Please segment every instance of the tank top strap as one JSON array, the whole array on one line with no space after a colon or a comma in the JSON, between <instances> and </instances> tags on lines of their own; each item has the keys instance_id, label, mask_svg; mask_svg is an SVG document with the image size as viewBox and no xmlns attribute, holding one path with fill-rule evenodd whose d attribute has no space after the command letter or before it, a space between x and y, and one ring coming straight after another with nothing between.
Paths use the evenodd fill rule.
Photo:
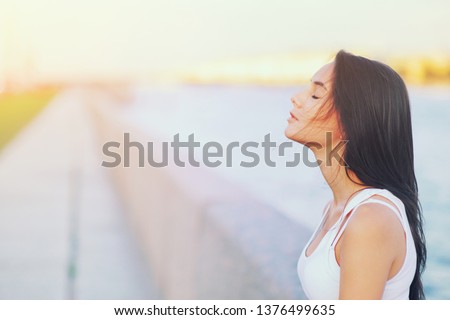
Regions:
<instances>
[{"instance_id":1,"label":"tank top strap","mask_svg":"<svg viewBox=\"0 0 450 320\"><path fill-rule=\"evenodd\" d=\"M339 227L338 232L332 241L331 246L334 247L344 231L351 217L345 220L342 225L342 221L352 212L354 213L355 211L360 205L368 203L379 203L387 206L391 208L397 215L401 222L403 227L405 227L403 216L397 206L397 199L392 197L392 194L387 190L385 189L371 188L363 190L352 199L348 203L339 219L338 225ZM388 203L384 201L376 199L370 199L370 197L374 195L379 194L387 198L393 202L397 207L395 207Z\"/></svg>"},{"instance_id":2,"label":"tank top strap","mask_svg":"<svg viewBox=\"0 0 450 320\"><path fill-rule=\"evenodd\" d=\"M322 218L325 218L323 217L327 214L326 213L329 209L332 203L332 200L329 200L328 203L325 208L322 214Z\"/></svg>"},{"instance_id":3,"label":"tank top strap","mask_svg":"<svg viewBox=\"0 0 450 320\"><path fill-rule=\"evenodd\" d=\"M330 200L323 211L322 215L319 222L316 227L313 231L313 233L306 245L304 250L309 247L309 245L316 236L316 235L318 231L322 226L323 225L327 210L330 208L332 201L333 200Z\"/></svg>"}]
</instances>

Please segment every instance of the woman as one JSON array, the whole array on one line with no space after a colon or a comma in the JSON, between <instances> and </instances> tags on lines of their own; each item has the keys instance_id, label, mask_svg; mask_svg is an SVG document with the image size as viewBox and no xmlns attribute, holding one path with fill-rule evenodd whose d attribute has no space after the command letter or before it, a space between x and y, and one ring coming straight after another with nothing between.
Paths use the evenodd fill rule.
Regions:
<instances>
[{"instance_id":1,"label":"woman","mask_svg":"<svg viewBox=\"0 0 450 320\"><path fill-rule=\"evenodd\" d=\"M341 50L336 56L334 61L325 65L314 75L308 88L292 97L293 108L285 132L287 137L307 146L314 152L322 173L333 193L333 198L326 206L320 223L300 256L297 266L300 280L305 293L311 299L425 299L421 278L426 263L426 250L422 224L422 217L414 168L411 120L408 94L404 83L398 74L385 64L348 53Z\"/></svg>"}]
</instances>

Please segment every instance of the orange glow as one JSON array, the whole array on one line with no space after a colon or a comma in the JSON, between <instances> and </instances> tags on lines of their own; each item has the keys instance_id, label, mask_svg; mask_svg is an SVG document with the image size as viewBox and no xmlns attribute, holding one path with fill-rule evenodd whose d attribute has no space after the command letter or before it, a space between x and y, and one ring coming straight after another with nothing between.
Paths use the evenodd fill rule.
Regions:
<instances>
[{"instance_id":1,"label":"orange glow","mask_svg":"<svg viewBox=\"0 0 450 320\"><path fill-rule=\"evenodd\" d=\"M408 81L416 83L449 83L450 47L446 41L450 21L447 17L450 1L437 5L424 2L390 1L390 11L385 11L382 5L373 7L367 16L368 5L356 0L348 0L346 4L334 1L324 2L289 0L279 2L243 1L233 0L215 3L205 0L186 1L182 0L167 1L159 0L132 2L97 0L88 1L18 0L1 0L0 5L0 92L13 83L21 88L49 82L78 82L169 81L184 81L198 83L241 83L274 84L297 83L306 79L342 47L354 53L365 49L364 56L392 63ZM408 7L408 15L400 15L406 3ZM381 14L383 18L382 26L377 19ZM321 12L322 19L317 18L316 12ZM399 53L402 57L390 59Z\"/></svg>"}]
</instances>

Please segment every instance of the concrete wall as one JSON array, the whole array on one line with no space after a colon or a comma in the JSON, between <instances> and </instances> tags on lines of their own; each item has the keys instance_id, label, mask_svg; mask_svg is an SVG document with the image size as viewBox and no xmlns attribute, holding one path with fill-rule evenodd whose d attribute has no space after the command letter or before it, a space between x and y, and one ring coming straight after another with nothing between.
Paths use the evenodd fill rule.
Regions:
<instances>
[{"instance_id":1,"label":"concrete wall","mask_svg":"<svg viewBox=\"0 0 450 320\"><path fill-rule=\"evenodd\" d=\"M128 210L129 218L140 240L163 298L170 299L305 299L296 272L297 259L310 234L309 230L290 220L269 206L256 200L239 187L220 178L204 168L183 168L174 166L158 168L147 165L139 169L137 156L133 156L129 169L122 166L109 169L120 194ZM140 141L144 144L155 139L148 131L144 132L131 121L126 121L126 109L107 100L105 96L98 95L91 107L99 134L99 149L108 141L123 141L124 132L130 132L132 141Z\"/></svg>"}]
</instances>

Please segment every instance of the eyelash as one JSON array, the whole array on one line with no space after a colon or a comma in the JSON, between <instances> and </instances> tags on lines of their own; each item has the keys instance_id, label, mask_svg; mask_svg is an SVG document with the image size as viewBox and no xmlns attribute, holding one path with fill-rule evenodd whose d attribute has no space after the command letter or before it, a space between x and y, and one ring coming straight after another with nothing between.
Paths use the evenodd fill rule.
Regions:
<instances>
[{"instance_id":1,"label":"eyelash","mask_svg":"<svg viewBox=\"0 0 450 320\"><path fill-rule=\"evenodd\" d=\"M320 98L314 95L312 95L312 98L314 99L318 99Z\"/></svg>"}]
</instances>

